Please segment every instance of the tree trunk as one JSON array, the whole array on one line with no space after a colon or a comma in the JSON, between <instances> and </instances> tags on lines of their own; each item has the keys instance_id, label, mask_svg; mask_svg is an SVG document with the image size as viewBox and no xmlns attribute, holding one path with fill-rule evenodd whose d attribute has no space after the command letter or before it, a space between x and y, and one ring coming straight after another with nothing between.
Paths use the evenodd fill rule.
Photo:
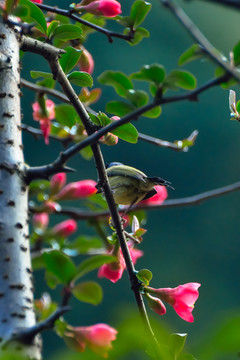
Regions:
<instances>
[{"instance_id":1,"label":"tree trunk","mask_svg":"<svg viewBox=\"0 0 240 360\"><path fill-rule=\"evenodd\" d=\"M23 149L21 135L20 90L19 45L15 31L4 24L0 22L0 239L1 243L0 262L0 341L1 351L11 348L24 353L26 358L40 359L40 341L36 338L33 344L22 344L18 342L9 342L19 331L33 326L36 322L33 306L33 286L29 245L28 190L24 180L24 168Z\"/></svg>"}]
</instances>

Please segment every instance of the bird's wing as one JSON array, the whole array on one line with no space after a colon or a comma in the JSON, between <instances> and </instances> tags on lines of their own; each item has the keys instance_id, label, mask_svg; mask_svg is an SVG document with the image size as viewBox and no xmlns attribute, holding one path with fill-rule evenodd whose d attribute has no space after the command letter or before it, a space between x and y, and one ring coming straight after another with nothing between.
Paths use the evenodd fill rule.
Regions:
<instances>
[{"instance_id":1,"label":"bird's wing","mask_svg":"<svg viewBox=\"0 0 240 360\"><path fill-rule=\"evenodd\" d=\"M147 178L147 176L142 172L134 168L129 166L126 166L122 167L121 165L117 165L111 167L106 170L108 177L119 176L123 176L133 178L137 180L146 182Z\"/></svg>"}]
</instances>

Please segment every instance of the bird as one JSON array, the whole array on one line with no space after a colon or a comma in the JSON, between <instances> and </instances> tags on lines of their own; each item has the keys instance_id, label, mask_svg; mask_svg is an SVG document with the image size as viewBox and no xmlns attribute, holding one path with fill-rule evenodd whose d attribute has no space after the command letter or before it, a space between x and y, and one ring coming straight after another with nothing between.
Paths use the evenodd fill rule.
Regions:
<instances>
[{"instance_id":1,"label":"bird","mask_svg":"<svg viewBox=\"0 0 240 360\"><path fill-rule=\"evenodd\" d=\"M121 205L129 205L127 212L135 205L142 200L150 198L158 192L154 188L155 185L160 185L170 187L172 188L171 183L159 177L149 177L141 171L133 167L117 162L113 162L107 165L106 170L115 203Z\"/></svg>"}]
</instances>

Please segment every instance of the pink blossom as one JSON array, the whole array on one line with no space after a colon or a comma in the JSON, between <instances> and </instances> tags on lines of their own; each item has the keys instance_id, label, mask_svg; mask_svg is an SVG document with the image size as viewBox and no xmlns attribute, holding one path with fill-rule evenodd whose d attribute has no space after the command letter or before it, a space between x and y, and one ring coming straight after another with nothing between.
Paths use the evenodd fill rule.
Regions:
<instances>
[{"instance_id":1,"label":"pink blossom","mask_svg":"<svg viewBox=\"0 0 240 360\"><path fill-rule=\"evenodd\" d=\"M100 323L95 325L84 327L74 327L68 326L64 334L64 339L69 347L77 351L83 352L87 345L92 351L105 358L109 357L108 356L108 352L112 347L111 342L116 339L117 330L104 323Z\"/></svg>"},{"instance_id":2,"label":"pink blossom","mask_svg":"<svg viewBox=\"0 0 240 360\"><path fill-rule=\"evenodd\" d=\"M84 71L90 74L92 74L92 73L94 69L94 61L92 56L89 51L84 48L80 57L78 64L80 68L81 71Z\"/></svg>"},{"instance_id":3,"label":"pink blossom","mask_svg":"<svg viewBox=\"0 0 240 360\"><path fill-rule=\"evenodd\" d=\"M83 10L92 14L100 16L102 15L106 17L114 17L121 13L121 5L118 1L112 0L97 0L92 2L85 6L78 6L75 8L81 11Z\"/></svg>"},{"instance_id":4,"label":"pink blossom","mask_svg":"<svg viewBox=\"0 0 240 360\"><path fill-rule=\"evenodd\" d=\"M42 4L44 2L41 0L31 0L32 2Z\"/></svg>"},{"instance_id":5,"label":"pink blossom","mask_svg":"<svg viewBox=\"0 0 240 360\"><path fill-rule=\"evenodd\" d=\"M66 174L64 173L56 173L51 179L50 184L50 188L51 194L55 194L59 192L61 188L65 185L66 181Z\"/></svg>"},{"instance_id":6,"label":"pink blossom","mask_svg":"<svg viewBox=\"0 0 240 360\"><path fill-rule=\"evenodd\" d=\"M145 290L154 297L165 301L171 305L179 316L186 321L193 322L194 320L192 313L193 307L194 309L194 304L197 299L199 295L198 288L202 285L198 283L188 283L174 288L163 288L155 289L150 287L146 287Z\"/></svg>"},{"instance_id":7,"label":"pink blossom","mask_svg":"<svg viewBox=\"0 0 240 360\"><path fill-rule=\"evenodd\" d=\"M90 180L82 180L77 182L73 182L68 184L64 187L61 190L55 197L56 199L61 200L70 200L86 198L96 193L97 191L96 187L97 183L93 180L89 179Z\"/></svg>"},{"instance_id":8,"label":"pink blossom","mask_svg":"<svg viewBox=\"0 0 240 360\"><path fill-rule=\"evenodd\" d=\"M45 101L46 109L47 114L44 114L38 102L33 103L32 107L33 109L33 119L40 122L40 127L42 131L44 138L46 144L49 144L49 136L51 128L51 122L55 117L55 110L54 112L55 105L53 101L48 99Z\"/></svg>"},{"instance_id":9,"label":"pink blossom","mask_svg":"<svg viewBox=\"0 0 240 360\"><path fill-rule=\"evenodd\" d=\"M117 256L118 257L117 261L107 264L102 265L99 269L98 273L98 277L104 277L108 279L114 283L118 281L122 276L123 272L126 267L125 261L121 250L119 250ZM135 249L129 246L129 249L133 264L136 264L137 259L143 256L143 252L139 249ZM114 252L114 248L108 253L111 254L116 255Z\"/></svg>"},{"instance_id":10,"label":"pink blossom","mask_svg":"<svg viewBox=\"0 0 240 360\"><path fill-rule=\"evenodd\" d=\"M105 144L109 146L113 146L117 144L118 142L118 136L115 135L109 132L108 133L100 138L100 141Z\"/></svg>"},{"instance_id":11,"label":"pink blossom","mask_svg":"<svg viewBox=\"0 0 240 360\"><path fill-rule=\"evenodd\" d=\"M154 188L157 192L154 196L148 199L144 200L143 200L138 204L141 205L159 205L163 203L164 201L168 196L167 190L165 186L157 185Z\"/></svg>"},{"instance_id":12,"label":"pink blossom","mask_svg":"<svg viewBox=\"0 0 240 360\"><path fill-rule=\"evenodd\" d=\"M61 208L61 207L57 202L51 201L45 201L42 206L41 209L41 210L45 212L50 213L58 212Z\"/></svg>"},{"instance_id":13,"label":"pink blossom","mask_svg":"<svg viewBox=\"0 0 240 360\"><path fill-rule=\"evenodd\" d=\"M32 219L34 227L39 228L43 230L47 228L49 221L49 216L48 214L43 212L44 213L38 213L34 214Z\"/></svg>"},{"instance_id":14,"label":"pink blossom","mask_svg":"<svg viewBox=\"0 0 240 360\"><path fill-rule=\"evenodd\" d=\"M53 227L52 232L55 236L58 236L67 237L74 233L77 229L77 225L76 221L72 219L68 219L60 223Z\"/></svg>"}]
</instances>

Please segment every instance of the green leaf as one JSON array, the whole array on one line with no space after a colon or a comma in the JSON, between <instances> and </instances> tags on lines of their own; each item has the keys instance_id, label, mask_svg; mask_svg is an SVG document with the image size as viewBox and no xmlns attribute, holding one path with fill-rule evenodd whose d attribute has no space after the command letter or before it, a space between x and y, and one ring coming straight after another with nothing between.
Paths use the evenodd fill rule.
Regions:
<instances>
[{"instance_id":1,"label":"green leaf","mask_svg":"<svg viewBox=\"0 0 240 360\"><path fill-rule=\"evenodd\" d=\"M145 91L141 90L135 90L131 89L126 92L126 98L137 108L142 106L146 104L147 104L149 97L147 93Z\"/></svg>"},{"instance_id":2,"label":"green leaf","mask_svg":"<svg viewBox=\"0 0 240 360\"><path fill-rule=\"evenodd\" d=\"M133 89L133 85L130 79L124 74L120 72L108 71L104 71L98 78L98 80L101 84L113 86L118 95L123 96L124 98L126 90Z\"/></svg>"},{"instance_id":3,"label":"green leaf","mask_svg":"<svg viewBox=\"0 0 240 360\"><path fill-rule=\"evenodd\" d=\"M97 114L99 120L100 126L106 126L111 123L111 120L105 113L99 112L98 115Z\"/></svg>"},{"instance_id":4,"label":"green leaf","mask_svg":"<svg viewBox=\"0 0 240 360\"><path fill-rule=\"evenodd\" d=\"M52 73L50 73L39 71L30 71L30 74L33 79L36 79L40 77L43 78L48 79L48 78L52 79L53 77Z\"/></svg>"},{"instance_id":5,"label":"green leaf","mask_svg":"<svg viewBox=\"0 0 240 360\"><path fill-rule=\"evenodd\" d=\"M5 10L7 14L11 13L13 9L16 4L16 0L6 0L5 3Z\"/></svg>"},{"instance_id":6,"label":"green leaf","mask_svg":"<svg viewBox=\"0 0 240 360\"><path fill-rule=\"evenodd\" d=\"M121 125L121 126L111 132L115 135L119 137L121 139L130 143L137 143L138 137L138 133L136 129L132 124L128 123L128 124Z\"/></svg>"},{"instance_id":7,"label":"green leaf","mask_svg":"<svg viewBox=\"0 0 240 360\"><path fill-rule=\"evenodd\" d=\"M236 104L236 108L237 112L240 112L240 100L238 100Z\"/></svg>"},{"instance_id":8,"label":"green leaf","mask_svg":"<svg viewBox=\"0 0 240 360\"><path fill-rule=\"evenodd\" d=\"M17 6L13 11L13 15L17 17L21 17L20 18L24 17L28 15L28 11L27 7L23 6Z\"/></svg>"},{"instance_id":9,"label":"green leaf","mask_svg":"<svg viewBox=\"0 0 240 360\"><path fill-rule=\"evenodd\" d=\"M79 266L77 268L76 277L75 275L74 280L98 268L104 264L106 263L110 263L114 261L116 261L116 257L109 255L95 255L97 256L92 256L85 260L81 262Z\"/></svg>"},{"instance_id":10,"label":"green leaf","mask_svg":"<svg viewBox=\"0 0 240 360\"><path fill-rule=\"evenodd\" d=\"M112 102L108 102L106 106L106 111L113 114L118 116L121 117L135 110L136 109L133 105L120 101L110 101Z\"/></svg>"},{"instance_id":11,"label":"green leaf","mask_svg":"<svg viewBox=\"0 0 240 360\"><path fill-rule=\"evenodd\" d=\"M67 247L67 248L76 250L78 252L82 254L86 253L90 250L94 249L98 249L102 248L103 245L101 239L100 239L96 237L85 236L81 236L70 242Z\"/></svg>"},{"instance_id":12,"label":"green leaf","mask_svg":"<svg viewBox=\"0 0 240 360\"><path fill-rule=\"evenodd\" d=\"M68 74L72 69L78 62L82 52L82 50L77 50L74 48L69 46L64 49L66 52L66 53L62 55L59 61L62 68L65 74Z\"/></svg>"},{"instance_id":13,"label":"green leaf","mask_svg":"<svg viewBox=\"0 0 240 360\"><path fill-rule=\"evenodd\" d=\"M71 40L78 39L80 38L82 34L82 30L80 27L73 25L67 24L63 24L65 25L61 25L55 28L54 32L53 30L52 38L56 39L65 40Z\"/></svg>"},{"instance_id":14,"label":"green leaf","mask_svg":"<svg viewBox=\"0 0 240 360\"><path fill-rule=\"evenodd\" d=\"M95 282L89 281L90 282L86 282L80 283L74 286L72 290L73 295L79 300L88 303L95 305L97 305L102 301L103 295L102 289L100 285Z\"/></svg>"},{"instance_id":15,"label":"green leaf","mask_svg":"<svg viewBox=\"0 0 240 360\"><path fill-rule=\"evenodd\" d=\"M128 33L130 30L130 28L132 28L134 21L130 16L123 16L117 15L119 16L115 17L115 20L117 20L117 22L123 26L128 28L127 31Z\"/></svg>"},{"instance_id":16,"label":"green leaf","mask_svg":"<svg viewBox=\"0 0 240 360\"><path fill-rule=\"evenodd\" d=\"M153 109L149 110L146 112L141 115L147 117L152 118L156 118L160 116L162 111L161 107L159 106L154 107Z\"/></svg>"},{"instance_id":17,"label":"green leaf","mask_svg":"<svg viewBox=\"0 0 240 360\"><path fill-rule=\"evenodd\" d=\"M235 80L232 76L229 80L221 83L221 87L224 89L226 89L230 87L231 86L235 85L237 83L236 78ZM227 73L226 72L222 67L217 67L215 71L215 77L219 77Z\"/></svg>"},{"instance_id":18,"label":"green leaf","mask_svg":"<svg viewBox=\"0 0 240 360\"><path fill-rule=\"evenodd\" d=\"M57 121L62 124L69 127L70 129L76 122L76 120L78 116L75 110L72 105L66 104L55 105L55 116Z\"/></svg>"},{"instance_id":19,"label":"green leaf","mask_svg":"<svg viewBox=\"0 0 240 360\"><path fill-rule=\"evenodd\" d=\"M55 30L59 25L59 21L54 20L53 22L52 20L48 26L47 31L47 35L50 40L52 36L52 35Z\"/></svg>"},{"instance_id":20,"label":"green leaf","mask_svg":"<svg viewBox=\"0 0 240 360\"><path fill-rule=\"evenodd\" d=\"M233 50L234 60L234 65L237 66L240 64L240 41L234 46Z\"/></svg>"},{"instance_id":21,"label":"green leaf","mask_svg":"<svg viewBox=\"0 0 240 360\"><path fill-rule=\"evenodd\" d=\"M93 85L93 81L92 77L89 73L81 71L81 72L76 71L71 73L67 76L70 82L82 87L92 87Z\"/></svg>"},{"instance_id":22,"label":"green leaf","mask_svg":"<svg viewBox=\"0 0 240 360\"><path fill-rule=\"evenodd\" d=\"M162 83L164 81L165 75L165 71L163 66L158 64L153 64L151 65L145 65L141 68L140 72L135 73L131 74L131 78L137 80L142 80L152 82L158 85Z\"/></svg>"},{"instance_id":23,"label":"green leaf","mask_svg":"<svg viewBox=\"0 0 240 360\"><path fill-rule=\"evenodd\" d=\"M130 16L133 20L133 27L134 29L143 22L147 14L150 10L152 5L150 3L140 0L138 0L134 2L132 6Z\"/></svg>"},{"instance_id":24,"label":"green leaf","mask_svg":"<svg viewBox=\"0 0 240 360\"><path fill-rule=\"evenodd\" d=\"M177 359L179 355L182 351L184 347L187 336L187 334L174 333L170 335L170 344L169 344L173 357L173 359Z\"/></svg>"},{"instance_id":25,"label":"green leaf","mask_svg":"<svg viewBox=\"0 0 240 360\"><path fill-rule=\"evenodd\" d=\"M141 269L143 270L139 270L137 274L137 278L145 285L149 285L149 283L152 279L152 275L153 276L151 271L147 269Z\"/></svg>"},{"instance_id":26,"label":"green leaf","mask_svg":"<svg viewBox=\"0 0 240 360\"><path fill-rule=\"evenodd\" d=\"M173 70L166 78L164 83L167 87L172 85L176 86L175 85L179 87L187 90L191 90L195 88L197 83L196 79L191 73L187 71L177 70Z\"/></svg>"},{"instance_id":27,"label":"green leaf","mask_svg":"<svg viewBox=\"0 0 240 360\"><path fill-rule=\"evenodd\" d=\"M46 269L55 276L62 283L67 284L71 282L76 274L76 268L74 264L70 259L68 256L57 250L54 250L47 253L46 252L43 254L43 258L46 266Z\"/></svg>"},{"instance_id":28,"label":"green leaf","mask_svg":"<svg viewBox=\"0 0 240 360\"><path fill-rule=\"evenodd\" d=\"M22 16L21 19L26 22L28 23L32 23L32 22L36 23L36 28L38 28L42 33L46 34L47 30L47 25L44 14L43 13L39 8L38 6L37 6L32 2L28 0L20 0L19 3L20 6L26 6L28 10L28 15L26 16Z\"/></svg>"},{"instance_id":29,"label":"green leaf","mask_svg":"<svg viewBox=\"0 0 240 360\"><path fill-rule=\"evenodd\" d=\"M150 34L148 30L144 28L140 27L138 28L137 28L134 34L134 38L130 41L129 42L130 45L137 45L142 39L150 36ZM124 30L124 34L126 34L130 31L126 29Z\"/></svg>"},{"instance_id":30,"label":"green leaf","mask_svg":"<svg viewBox=\"0 0 240 360\"><path fill-rule=\"evenodd\" d=\"M45 274L45 280L47 284L51 289L55 289L56 287L59 283L59 281L56 276L51 273L52 272L46 271Z\"/></svg>"},{"instance_id":31,"label":"green leaf","mask_svg":"<svg viewBox=\"0 0 240 360\"><path fill-rule=\"evenodd\" d=\"M191 61L193 61L204 56L205 54L201 46L197 44L193 44L190 48L185 51L179 58L178 63L179 66L183 66L182 65L187 63Z\"/></svg>"}]
</instances>

